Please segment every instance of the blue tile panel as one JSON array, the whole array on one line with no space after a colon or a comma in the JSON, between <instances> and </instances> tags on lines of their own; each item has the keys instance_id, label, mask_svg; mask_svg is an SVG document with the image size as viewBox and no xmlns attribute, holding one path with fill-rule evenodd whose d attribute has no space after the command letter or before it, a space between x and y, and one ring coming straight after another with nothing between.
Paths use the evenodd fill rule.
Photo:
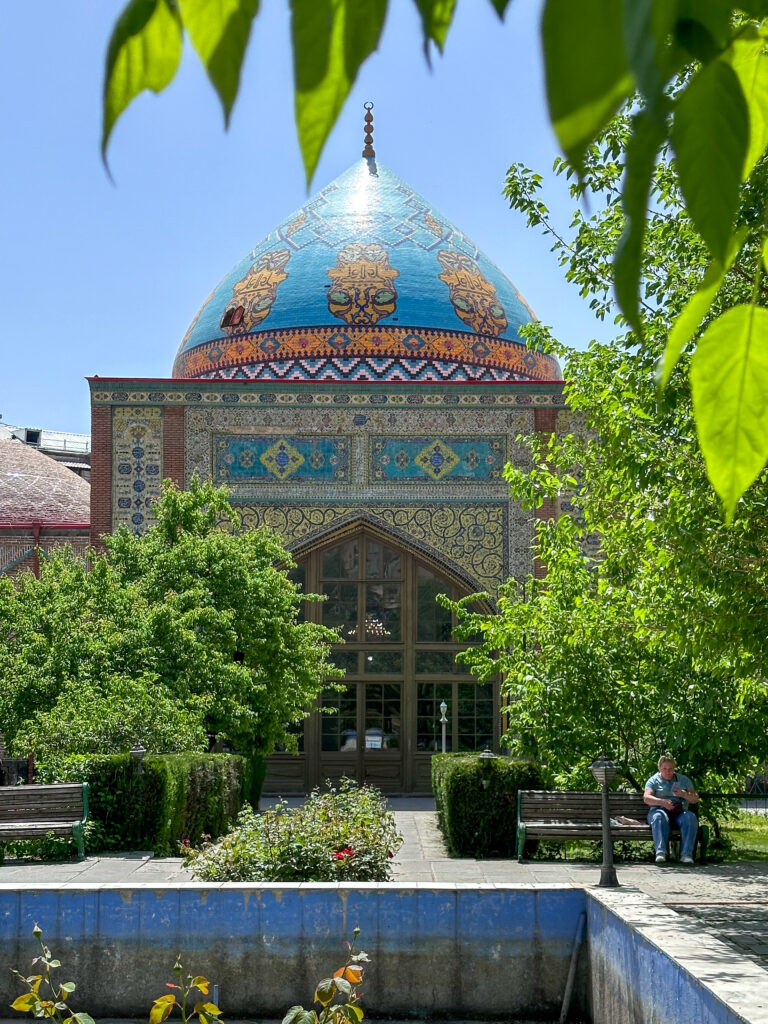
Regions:
<instances>
[{"instance_id":1,"label":"blue tile panel","mask_svg":"<svg viewBox=\"0 0 768 1024\"><path fill-rule=\"evenodd\" d=\"M497 436L469 440L464 436L444 436L429 438L389 437L371 438L369 461L371 481L409 480L439 484L446 480L453 482L461 480L475 481L501 478L506 460L506 438Z\"/></svg>"},{"instance_id":2,"label":"blue tile panel","mask_svg":"<svg viewBox=\"0 0 768 1024\"><path fill-rule=\"evenodd\" d=\"M163 412L161 407L143 406L145 407L128 406L114 408L112 426L112 464L113 530L125 525L132 533L141 534L155 521L151 506L160 497L163 477Z\"/></svg>"},{"instance_id":3,"label":"blue tile panel","mask_svg":"<svg viewBox=\"0 0 768 1024\"><path fill-rule=\"evenodd\" d=\"M370 955L362 988L365 1016L468 1018L554 1017L566 979L572 939L585 899L583 891L540 891L488 886L476 890L448 885L402 887L390 884L255 884L133 886L19 892L7 886L0 889L0 964L26 969L37 950L31 928L38 921L67 976L76 982L73 1005L97 1017L140 1018L171 979L175 955L181 954L185 972L203 975L219 986L219 1004L229 1018L280 1019L290 1004L310 1005L315 985L346 960L345 941L360 927L359 945ZM8 1005L21 990L8 969L0 973L0 1003Z\"/></svg>"},{"instance_id":4,"label":"blue tile panel","mask_svg":"<svg viewBox=\"0 0 768 1024\"><path fill-rule=\"evenodd\" d=\"M200 309L180 345L172 374L179 378L379 380L474 380L561 379L556 359L526 348L519 329L533 320L532 312L507 277L472 242L426 200L374 158L360 160L281 223L223 278Z\"/></svg>"},{"instance_id":5,"label":"blue tile panel","mask_svg":"<svg viewBox=\"0 0 768 1024\"><path fill-rule=\"evenodd\" d=\"M304 482L348 482L350 478L350 439L346 437L320 438L316 437L271 435L263 436L235 436L215 437L213 447L213 478L218 483L236 484L247 481L270 480L289 480L293 483Z\"/></svg>"}]
</instances>

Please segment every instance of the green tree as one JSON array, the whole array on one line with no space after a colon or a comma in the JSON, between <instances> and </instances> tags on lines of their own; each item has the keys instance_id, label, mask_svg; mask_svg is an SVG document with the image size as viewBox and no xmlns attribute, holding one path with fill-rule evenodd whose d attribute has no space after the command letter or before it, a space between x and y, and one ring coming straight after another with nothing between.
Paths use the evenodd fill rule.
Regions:
<instances>
[{"instance_id":1,"label":"green tree","mask_svg":"<svg viewBox=\"0 0 768 1024\"><path fill-rule=\"evenodd\" d=\"M301 593L286 574L293 562L271 530L237 533L237 520L224 491L194 480L188 492L179 492L167 483L155 509L156 525L141 538L123 530L105 539L106 553L94 556L88 569L70 555L57 553L43 563L40 580L26 574L17 584L0 579L0 670L3 682L0 728L17 748L57 749L73 752L126 750L139 738L150 750L206 749L208 733L246 752L270 753L277 742L290 745L289 725L302 721L326 678L340 674L325 661L336 633L300 619Z\"/></svg>"},{"instance_id":2,"label":"green tree","mask_svg":"<svg viewBox=\"0 0 768 1024\"><path fill-rule=\"evenodd\" d=\"M617 758L629 778L640 786L661 751L672 751L703 784L738 783L765 758L764 720L768 705L768 664L764 640L768 617L768 507L765 472L737 507L731 529L724 524L695 437L685 356L670 372L668 390L660 397L653 372L676 318L707 273L707 251L684 209L677 171L668 154L654 168L646 243L643 250L640 310L644 345L633 332L582 353L559 351L566 361L567 400L576 417L571 434L530 440L532 471L506 470L514 495L531 509L554 497L570 514L537 525L537 552L546 567L546 579L507 583L494 616L475 615L468 601L458 603L467 637L479 630L483 642L460 657L484 680L502 672L510 702L510 748L545 762L559 784L586 782L589 762L604 749ZM624 151L631 145L631 120L624 115L586 152L580 180L563 160L556 168L571 177L574 199L589 191L591 215L575 210L572 238L558 231L540 194L540 177L519 166L511 168L506 189L513 206L549 234L567 277L581 289L601 317L616 314L609 267L625 226L619 186ZM741 192L736 224L743 241L721 284L708 318L725 317L753 288L755 263L761 259L761 213L767 191L763 164L751 186ZM539 324L530 331L541 344L556 346Z\"/></svg>"},{"instance_id":3,"label":"green tree","mask_svg":"<svg viewBox=\"0 0 768 1024\"><path fill-rule=\"evenodd\" d=\"M622 315L642 341L643 325L639 304L649 193L659 150L672 143L679 172L679 186L694 230L704 242L711 269L700 293L687 309L665 355L665 373L695 336L740 240L734 232L741 183L748 181L768 143L768 57L766 50L768 0L548 0L544 1L541 31L551 120L564 152L578 174L583 174L588 148L628 97L634 97L630 141L623 155L624 179L619 183L624 213L621 243L615 249L612 274ZM768 313L759 300L762 261L753 268L753 290L722 319L711 322L699 340L691 367L695 420L710 479L729 519L741 494L754 482L768 460ZM141 90L162 91L176 74L186 33L207 71L228 119L238 91L240 69L253 22L258 12L258 0L129 0L113 31L107 53L104 92L102 152L120 115ZM325 142L364 61L376 49L385 21L387 0L291 0L296 126L309 182ZM457 0L415 0L421 16L426 55L431 44L443 50ZM724 377L720 349L728 343L732 370ZM768 221L762 209L760 234L768 247ZM490 0L501 18L510 0ZM741 380L741 386L723 389L723 381Z\"/></svg>"}]
</instances>

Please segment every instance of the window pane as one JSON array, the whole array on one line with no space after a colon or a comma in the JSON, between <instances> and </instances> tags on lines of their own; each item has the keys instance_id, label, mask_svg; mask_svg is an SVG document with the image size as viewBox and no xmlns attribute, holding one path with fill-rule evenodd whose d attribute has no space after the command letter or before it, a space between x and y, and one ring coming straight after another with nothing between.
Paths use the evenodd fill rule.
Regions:
<instances>
[{"instance_id":1,"label":"window pane","mask_svg":"<svg viewBox=\"0 0 768 1024\"><path fill-rule=\"evenodd\" d=\"M421 566L418 570L417 587L417 641L447 641L451 639L452 629L452 617L450 612L437 604L435 598L438 593L445 593L450 595L450 586L446 581L442 580Z\"/></svg>"},{"instance_id":2,"label":"window pane","mask_svg":"<svg viewBox=\"0 0 768 1024\"><path fill-rule=\"evenodd\" d=\"M475 684L458 684L458 744L460 750L480 750L493 745L493 690L491 683L481 685Z\"/></svg>"},{"instance_id":3,"label":"window pane","mask_svg":"<svg viewBox=\"0 0 768 1024\"><path fill-rule=\"evenodd\" d=\"M366 546L366 578L401 579L401 558L399 552L385 546L378 542L368 540Z\"/></svg>"},{"instance_id":4,"label":"window pane","mask_svg":"<svg viewBox=\"0 0 768 1024\"><path fill-rule=\"evenodd\" d=\"M400 702L401 690L400 685L367 684L365 690L365 749L398 749L400 745Z\"/></svg>"},{"instance_id":5,"label":"window pane","mask_svg":"<svg viewBox=\"0 0 768 1024\"><path fill-rule=\"evenodd\" d=\"M323 553L322 570L322 578L357 578L359 560L358 555L358 540L351 540L328 550Z\"/></svg>"},{"instance_id":6,"label":"window pane","mask_svg":"<svg viewBox=\"0 0 768 1024\"><path fill-rule=\"evenodd\" d=\"M417 651L415 657L415 670L417 674L442 674L451 673L458 670L454 663L454 656L452 652L448 651Z\"/></svg>"},{"instance_id":7,"label":"window pane","mask_svg":"<svg viewBox=\"0 0 768 1024\"><path fill-rule=\"evenodd\" d=\"M402 674L403 668L403 655L399 652L389 652L369 651L364 654L363 662L364 664L364 672L369 673L394 674Z\"/></svg>"},{"instance_id":8,"label":"window pane","mask_svg":"<svg viewBox=\"0 0 768 1024\"><path fill-rule=\"evenodd\" d=\"M323 708L334 708L337 713L321 715L322 729L322 751L340 751L347 752L356 750L357 746L356 715L356 685L346 686L342 692L327 691L323 694L322 703Z\"/></svg>"},{"instance_id":9,"label":"window pane","mask_svg":"<svg viewBox=\"0 0 768 1024\"><path fill-rule=\"evenodd\" d=\"M451 683L419 683L417 687L417 750L439 752L442 748L441 740L442 734L440 703L444 700L448 706L446 732L446 750L450 751L452 747L451 711L452 689Z\"/></svg>"},{"instance_id":10,"label":"window pane","mask_svg":"<svg viewBox=\"0 0 768 1024\"><path fill-rule=\"evenodd\" d=\"M333 649L330 656L331 662L337 667L343 669L348 673L353 674L357 673L358 657L357 652Z\"/></svg>"},{"instance_id":11,"label":"window pane","mask_svg":"<svg viewBox=\"0 0 768 1024\"><path fill-rule=\"evenodd\" d=\"M397 584L367 584L366 589L366 621L365 626L366 640L387 641L401 641L401 586Z\"/></svg>"},{"instance_id":12,"label":"window pane","mask_svg":"<svg viewBox=\"0 0 768 1024\"><path fill-rule=\"evenodd\" d=\"M327 599L321 606L323 624L331 628L340 627L342 637L348 640L357 638L358 600L358 584L331 583L323 585L322 589Z\"/></svg>"},{"instance_id":13,"label":"window pane","mask_svg":"<svg viewBox=\"0 0 768 1024\"><path fill-rule=\"evenodd\" d=\"M295 567L288 572L289 579L295 584L300 587L302 591L306 591L306 565L302 564ZM299 610L297 618L301 623L306 620L306 603L302 600L299 605Z\"/></svg>"}]
</instances>

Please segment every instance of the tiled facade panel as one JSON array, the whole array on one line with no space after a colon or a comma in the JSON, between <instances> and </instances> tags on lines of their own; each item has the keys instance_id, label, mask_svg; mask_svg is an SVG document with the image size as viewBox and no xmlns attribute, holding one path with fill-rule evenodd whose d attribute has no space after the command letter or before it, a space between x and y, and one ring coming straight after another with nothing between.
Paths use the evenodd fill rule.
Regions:
<instances>
[{"instance_id":1,"label":"tiled facade panel","mask_svg":"<svg viewBox=\"0 0 768 1024\"><path fill-rule=\"evenodd\" d=\"M134 533L143 533L153 521L152 505L160 497L163 474L163 410L161 406L117 406L113 409L112 424L112 529L126 525Z\"/></svg>"},{"instance_id":2,"label":"tiled facade panel","mask_svg":"<svg viewBox=\"0 0 768 1024\"><path fill-rule=\"evenodd\" d=\"M559 385L441 387L320 385L222 385L218 382L156 382L155 390L121 381L120 391L103 381L92 382L94 412L112 405L112 521L141 533L151 521L149 503L158 496L163 475L185 485L194 475L227 485L245 528L266 524L277 530L290 548L297 551L356 521L370 522L446 565L472 588L493 591L508 575L523 576L534 569L531 556L534 517L511 500L502 469L507 462L526 469L531 457L518 436L555 428L563 395Z\"/></svg>"}]
</instances>

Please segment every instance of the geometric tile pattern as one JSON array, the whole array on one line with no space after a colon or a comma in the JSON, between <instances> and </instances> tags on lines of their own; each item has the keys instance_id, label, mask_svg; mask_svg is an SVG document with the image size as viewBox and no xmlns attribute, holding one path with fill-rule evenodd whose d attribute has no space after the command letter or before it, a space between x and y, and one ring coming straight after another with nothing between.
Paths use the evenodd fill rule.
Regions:
<instances>
[{"instance_id":1,"label":"geometric tile pattern","mask_svg":"<svg viewBox=\"0 0 768 1024\"><path fill-rule=\"evenodd\" d=\"M565 407L562 382L555 381L539 383L526 381L487 383L481 388L447 387L427 382L415 388L406 383L394 382L385 389L377 389L373 397L370 389L360 385L345 387L330 381L314 382L312 388L301 382L262 382L258 388L246 381L234 380L227 384L217 381L168 381L163 389L125 380L111 381L103 379L91 380L91 396L93 404L124 405L150 405L161 404L193 406L260 406L331 407L367 405L398 407L459 407L463 410L474 407Z\"/></svg>"},{"instance_id":2,"label":"geometric tile pattern","mask_svg":"<svg viewBox=\"0 0 768 1024\"><path fill-rule=\"evenodd\" d=\"M507 502L404 503L395 507L385 502L367 503L364 507L336 504L234 502L244 530L266 525L279 533L292 551L350 522L360 520L377 524L411 545L438 559L457 571L472 589L495 590L508 571L504 554L507 529Z\"/></svg>"},{"instance_id":3,"label":"geometric tile pattern","mask_svg":"<svg viewBox=\"0 0 768 1024\"><path fill-rule=\"evenodd\" d=\"M155 521L150 508L161 495L163 460L163 413L160 407L119 406L114 408L112 423L113 451L112 479L113 483L113 531L124 524L132 533L141 534Z\"/></svg>"},{"instance_id":4,"label":"geometric tile pattern","mask_svg":"<svg viewBox=\"0 0 768 1024\"><path fill-rule=\"evenodd\" d=\"M439 483L449 480L453 482L474 482L487 479L500 480L507 457L505 436L485 436L481 438L443 435L439 437L378 436L370 438L370 477L371 481L412 480Z\"/></svg>"},{"instance_id":5,"label":"geometric tile pattern","mask_svg":"<svg viewBox=\"0 0 768 1024\"><path fill-rule=\"evenodd\" d=\"M331 481L348 482L350 475L350 437L323 438L302 436L238 435L216 436L213 447L213 478L218 483L234 484L258 480L290 480L294 483Z\"/></svg>"},{"instance_id":6,"label":"geometric tile pattern","mask_svg":"<svg viewBox=\"0 0 768 1024\"><path fill-rule=\"evenodd\" d=\"M491 380L559 380L560 374L557 362L550 356L527 347L523 344L495 337L448 330L344 325L340 327L289 328L250 335L218 338L214 343L207 342L180 354L174 367L174 376L178 378L265 380L397 380L410 381Z\"/></svg>"}]
</instances>

